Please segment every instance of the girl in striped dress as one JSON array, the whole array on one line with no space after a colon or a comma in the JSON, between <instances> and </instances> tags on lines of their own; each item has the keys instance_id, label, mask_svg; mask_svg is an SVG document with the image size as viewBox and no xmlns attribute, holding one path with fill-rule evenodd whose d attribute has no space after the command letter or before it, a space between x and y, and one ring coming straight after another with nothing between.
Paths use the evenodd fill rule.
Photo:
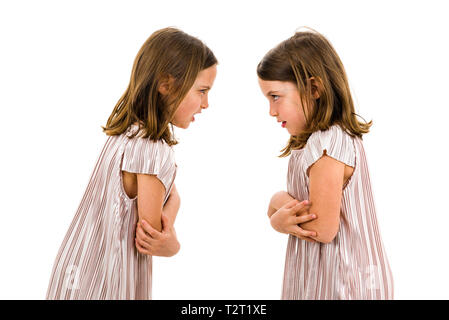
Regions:
<instances>
[{"instance_id":1,"label":"girl in striped dress","mask_svg":"<svg viewBox=\"0 0 449 320\"><path fill-rule=\"evenodd\" d=\"M153 33L142 46L135 59L128 88L118 102L103 129L108 138L99 157L83 197L59 250L53 268L45 299L152 299L152 256L173 256L180 248L174 228L174 221L181 203L174 182L177 167L172 146L178 144L173 135L173 126L186 129L194 119L195 114L208 107L208 93L215 79L217 61L212 51L199 40L175 28L164 28Z\"/></svg>"},{"instance_id":2,"label":"girl in striped dress","mask_svg":"<svg viewBox=\"0 0 449 320\"><path fill-rule=\"evenodd\" d=\"M336 52L327 39L315 30L298 32L267 53L257 67L260 88L269 101L271 114L291 135L287 145L282 151L281 157L290 155L287 178L287 191L280 191L273 195L269 205L268 213L272 227L279 232L289 234L286 256L281 299L393 299L393 277L379 230L367 162L361 136L367 133L372 123L360 122L356 116L344 67Z\"/></svg>"}]
</instances>

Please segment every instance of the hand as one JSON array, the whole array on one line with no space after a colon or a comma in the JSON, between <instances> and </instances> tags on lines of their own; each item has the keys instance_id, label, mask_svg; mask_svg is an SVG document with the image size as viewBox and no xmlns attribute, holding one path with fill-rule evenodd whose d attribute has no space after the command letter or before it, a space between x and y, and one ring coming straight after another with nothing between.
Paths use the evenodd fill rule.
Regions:
<instances>
[{"instance_id":1,"label":"hand","mask_svg":"<svg viewBox=\"0 0 449 320\"><path fill-rule=\"evenodd\" d=\"M148 223L144 220L142 220L142 224L138 223L136 230L136 237L135 242L138 252L148 255L170 257L176 254L180 250L180 245L177 240L176 233L172 224L170 224L166 215L162 214L161 218L162 230L161 232L155 229Z\"/></svg>"},{"instance_id":2,"label":"hand","mask_svg":"<svg viewBox=\"0 0 449 320\"><path fill-rule=\"evenodd\" d=\"M275 230L282 233L290 234L304 240L311 242L317 242L317 241L308 237L316 236L316 231L308 231L301 228L297 225L317 218L312 214L308 214L308 209L309 211L311 205L310 201L305 200L301 202L295 199L283 206L272 215L270 219L270 223Z\"/></svg>"}]
</instances>

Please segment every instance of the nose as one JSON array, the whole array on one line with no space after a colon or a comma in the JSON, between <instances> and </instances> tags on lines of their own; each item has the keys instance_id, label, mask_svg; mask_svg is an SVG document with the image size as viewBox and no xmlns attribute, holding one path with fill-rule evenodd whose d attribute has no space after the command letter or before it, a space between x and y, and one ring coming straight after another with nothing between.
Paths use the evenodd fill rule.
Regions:
<instances>
[{"instance_id":1,"label":"nose","mask_svg":"<svg viewBox=\"0 0 449 320\"><path fill-rule=\"evenodd\" d=\"M274 117L277 116L277 112L273 106L272 105L271 103L270 106L269 112L270 116Z\"/></svg>"},{"instance_id":2,"label":"nose","mask_svg":"<svg viewBox=\"0 0 449 320\"><path fill-rule=\"evenodd\" d=\"M208 103L208 97L206 93L202 99L201 104L201 108L204 109L208 108L209 104Z\"/></svg>"}]
</instances>

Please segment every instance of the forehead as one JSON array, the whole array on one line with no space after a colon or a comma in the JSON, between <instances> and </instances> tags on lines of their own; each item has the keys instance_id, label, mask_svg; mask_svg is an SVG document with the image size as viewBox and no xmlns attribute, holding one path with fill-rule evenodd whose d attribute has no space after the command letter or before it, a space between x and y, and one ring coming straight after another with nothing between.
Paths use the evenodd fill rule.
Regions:
<instances>
[{"instance_id":1,"label":"forehead","mask_svg":"<svg viewBox=\"0 0 449 320\"><path fill-rule=\"evenodd\" d=\"M258 79L262 91L266 94L271 91L284 91L282 92L289 90L293 84L289 82L283 81L279 81L263 80L259 78Z\"/></svg>"},{"instance_id":2,"label":"forehead","mask_svg":"<svg viewBox=\"0 0 449 320\"><path fill-rule=\"evenodd\" d=\"M210 67L200 71L198 74L198 75L195 82L200 85L204 84L205 85L210 85L214 80L216 76L217 70L216 65L214 65Z\"/></svg>"}]
</instances>

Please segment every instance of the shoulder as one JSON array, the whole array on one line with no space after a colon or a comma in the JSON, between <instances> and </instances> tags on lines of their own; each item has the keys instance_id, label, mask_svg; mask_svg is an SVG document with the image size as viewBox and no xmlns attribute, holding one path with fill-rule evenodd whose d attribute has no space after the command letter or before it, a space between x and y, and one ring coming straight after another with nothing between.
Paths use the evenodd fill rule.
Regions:
<instances>
[{"instance_id":1,"label":"shoulder","mask_svg":"<svg viewBox=\"0 0 449 320\"><path fill-rule=\"evenodd\" d=\"M125 138L126 148L129 152L130 149L134 150L138 150L145 153L151 152L168 153L172 152L172 147L167 144L164 140L152 140L149 138L144 138L142 130L139 130L138 125L134 124L129 127L125 133Z\"/></svg>"},{"instance_id":2,"label":"shoulder","mask_svg":"<svg viewBox=\"0 0 449 320\"><path fill-rule=\"evenodd\" d=\"M176 164L172 148L162 141L154 141L144 138L131 138L125 145L122 157L122 170L134 173L147 174L156 174L164 176L168 176L175 171Z\"/></svg>"},{"instance_id":3,"label":"shoulder","mask_svg":"<svg viewBox=\"0 0 449 320\"><path fill-rule=\"evenodd\" d=\"M126 140L126 145L129 147L139 148L143 149L165 151L163 150L169 151L173 149L163 140L153 140L149 138L137 137L138 136L131 138L127 137Z\"/></svg>"},{"instance_id":4,"label":"shoulder","mask_svg":"<svg viewBox=\"0 0 449 320\"><path fill-rule=\"evenodd\" d=\"M312 133L307 141L306 145L319 144L329 145L334 143L343 142L351 142L352 138L340 125L336 124L330 127L326 130L319 130Z\"/></svg>"},{"instance_id":5,"label":"shoulder","mask_svg":"<svg viewBox=\"0 0 449 320\"><path fill-rule=\"evenodd\" d=\"M123 141L124 145L124 159L132 159L132 161L144 161L151 160L159 163L174 162L174 151L172 147L166 143L163 139L157 140L153 140L149 138L144 138L142 132L138 132L133 136L135 132L136 126L132 126L125 132L125 136Z\"/></svg>"},{"instance_id":6,"label":"shoulder","mask_svg":"<svg viewBox=\"0 0 449 320\"><path fill-rule=\"evenodd\" d=\"M320 158L325 152L325 154L334 158L351 166L354 166L355 162L355 151L353 139L340 125L336 124L330 127L326 130L320 130L311 134L304 149L304 155L307 163L311 164Z\"/></svg>"},{"instance_id":7,"label":"shoulder","mask_svg":"<svg viewBox=\"0 0 449 320\"><path fill-rule=\"evenodd\" d=\"M157 162L161 163L166 161L173 157L172 148L167 144L163 141L155 141L148 138L135 137L133 138L125 138L124 155L124 159L134 159L135 162L138 158L141 161L146 161L150 159Z\"/></svg>"}]
</instances>

